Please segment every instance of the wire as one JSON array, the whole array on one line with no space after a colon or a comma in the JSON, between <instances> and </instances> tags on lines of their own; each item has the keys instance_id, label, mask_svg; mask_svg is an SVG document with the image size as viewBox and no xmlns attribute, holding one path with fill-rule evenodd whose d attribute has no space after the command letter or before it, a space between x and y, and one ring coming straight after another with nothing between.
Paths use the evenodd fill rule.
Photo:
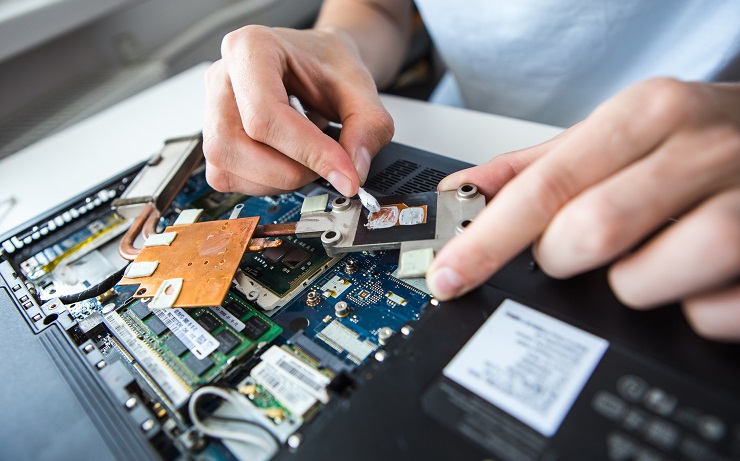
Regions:
<instances>
[{"instance_id":1,"label":"wire","mask_svg":"<svg viewBox=\"0 0 740 461\"><path fill-rule=\"evenodd\" d=\"M58 298L63 304L67 305L98 296L113 288L123 277L128 264L121 269L112 274L99 283L81 292L69 295L61 296Z\"/></svg>"},{"instance_id":2,"label":"wire","mask_svg":"<svg viewBox=\"0 0 740 461\"><path fill-rule=\"evenodd\" d=\"M262 426L255 422L244 419L238 421L244 423L249 424L251 428L257 429L257 433L252 433L244 431L232 431L210 427L201 420L197 413L197 404L199 399L206 395L215 396L227 401L243 414L249 414L250 412L247 406L250 405L246 398L235 392L212 386L207 386L198 390L191 396L188 407L188 412L194 426L204 434L208 436L220 439L227 439L242 442L259 448L266 452L270 458L278 451L279 445L272 433Z\"/></svg>"}]
</instances>

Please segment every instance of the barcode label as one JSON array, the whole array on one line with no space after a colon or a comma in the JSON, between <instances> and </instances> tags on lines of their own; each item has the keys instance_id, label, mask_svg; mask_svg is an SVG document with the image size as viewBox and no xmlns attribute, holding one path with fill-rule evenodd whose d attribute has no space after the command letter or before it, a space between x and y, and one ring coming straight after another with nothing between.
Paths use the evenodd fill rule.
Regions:
<instances>
[{"instance_id":1,"label":"barcode label","mask_svg":"<svg viewBox=\"0 0 740 461\"><path fill-rule=\"evenodd\" d=\"M164 309L158 309L153 311L181 342L200 360L204 359L218 348L220 344L218 341L182 309L178 308Z\"/></svg>"},{"instance_id":2,"label":"barcode label","mask_svg":"<svg viewBox=\"0 0 740 461\"><path fill-rule=\"evenodd\" d=\"M136 334L125 322L117 312L111 312L105 316L105 319L112 328L114 334L134 357L137 362L141 365L167 395L175 406L180 406L189 398L190 392L174 375L174 373L143 341L139 340Z\"/></svg>"},{"instance_id":3,"label":"barcode label","mask_svg":"<svg viewBox=\"0 0 740 461\"><path fill-rule=\"evenodd\" d=\"M283 371L267 362L263 361L252 369L250 374L255 381L261 385L287 409L296 416L303 416L318 400L298 385Z\"/></svg>"},{"instance_id":4,"label":"barcode label","mask_svg":"<svg viewBox=\"0 0 740 461\"><path fill-rule=\"evenodd\" d=\"M245 324L221 306L210 307L213 312L237 331L240 332L245 328Z\"/></svg>"},{"instance_id":5,"label":"barcode label","mask_svg":"<svg viewBox=\"0 0 740 461\"><path fill-rule=\"evenodd\" d=\"M284 371L299 385L312 395L324 403L328 402L328 396L326 389L331 379L281 348L276 346L271 346L261 357L262 360Z\"/></svg>"}]
</instances>

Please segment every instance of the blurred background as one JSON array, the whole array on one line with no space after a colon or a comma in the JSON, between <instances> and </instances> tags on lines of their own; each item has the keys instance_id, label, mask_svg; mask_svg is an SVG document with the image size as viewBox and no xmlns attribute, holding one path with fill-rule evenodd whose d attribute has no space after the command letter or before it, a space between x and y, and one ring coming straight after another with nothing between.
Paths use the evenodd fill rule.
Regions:
<instances>
[{"instance_id":1,"label":"blurred background","mask_svg":"<svg viewBox=\"0 0 740 461\"><path fill-rule=\"evenodd\" d=\"M301 28L311 27L319 11L322 0L0 0L0 159L108 107L198 63L220 59L220 40L227 32L248 24ZM403 72L385 92L426 100L444 71L417 14L413 20L414 35Z\"/></svg>"}]
</instances>

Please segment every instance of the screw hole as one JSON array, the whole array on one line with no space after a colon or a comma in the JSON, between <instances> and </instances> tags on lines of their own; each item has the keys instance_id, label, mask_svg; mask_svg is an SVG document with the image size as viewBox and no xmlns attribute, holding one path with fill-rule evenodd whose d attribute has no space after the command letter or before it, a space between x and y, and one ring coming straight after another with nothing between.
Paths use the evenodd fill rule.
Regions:
<instances>
[{"instance_id":1,"label":"screw hole","mask_svg":"<svg viewBox=\"0 0 740 461\"><path fill-rule=\"evenodd\" d=\"M468 227L469 223L470 225L472 221L470 220L464 220L463 222L462 220L461 226L464 228Z\"/></svg>"},{"instance_id":2,"label":"screw hole","mask_svg":"<svg viewBox=\"0 0 740 461\"><path fill-rule=\"evenodd\" d=\"M137 291L137 295L141 296L142 295L146 293L147 289L146 288L142 288Z\"/></svg>"},{"instance_id":3,"label":"screw hole","mask_svg":"<svg viewBox=\"0 0 740 461\"><path fill-rule=\"evenodd\" d=\"M337 235L335 231L328 231L325 235L326 238L328 239L332 239L336 237Z\"/></svg>"},{"instance_id":4,"label":"screw hole","mask_svg":"<svg viewBox=\"0 0 740 461\"><path fill-rule=\"evenodd\" d=\"M44 325L48 325L52 323L57 320L58 316L57 314L52 314L44 318L43 323Z\"/></svg>"},{"instance_id":5,"label":"screw hole","mask_svg":"<svg viewBox=\"0 0 740 461\"><path fill-rule=\"evenodd\" d=\"M467 193L472 191L473 190L473 186L469 184L465 184L467 185L463 185L461 189L462 191Z\"/></svg>"}]
</instances>

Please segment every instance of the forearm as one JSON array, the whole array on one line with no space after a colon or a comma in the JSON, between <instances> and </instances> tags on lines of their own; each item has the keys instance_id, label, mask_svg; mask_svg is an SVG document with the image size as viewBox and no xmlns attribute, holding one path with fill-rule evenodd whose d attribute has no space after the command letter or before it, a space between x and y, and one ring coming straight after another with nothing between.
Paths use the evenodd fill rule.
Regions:
<instances>
[{"instance_id":1,"label":"forearm","mask_svg":"<svg viewBox=\"0 0 740 461\"><path fill-rule=\"evenodd\" d=\"M400 68L406 53L410 31L411 0L326 0L323 6L315 27L316 29L336 32L349 39L357 48L363 61L370 71L377 85L382 87L390 83Z\"/></svg>"}]
</instances>

